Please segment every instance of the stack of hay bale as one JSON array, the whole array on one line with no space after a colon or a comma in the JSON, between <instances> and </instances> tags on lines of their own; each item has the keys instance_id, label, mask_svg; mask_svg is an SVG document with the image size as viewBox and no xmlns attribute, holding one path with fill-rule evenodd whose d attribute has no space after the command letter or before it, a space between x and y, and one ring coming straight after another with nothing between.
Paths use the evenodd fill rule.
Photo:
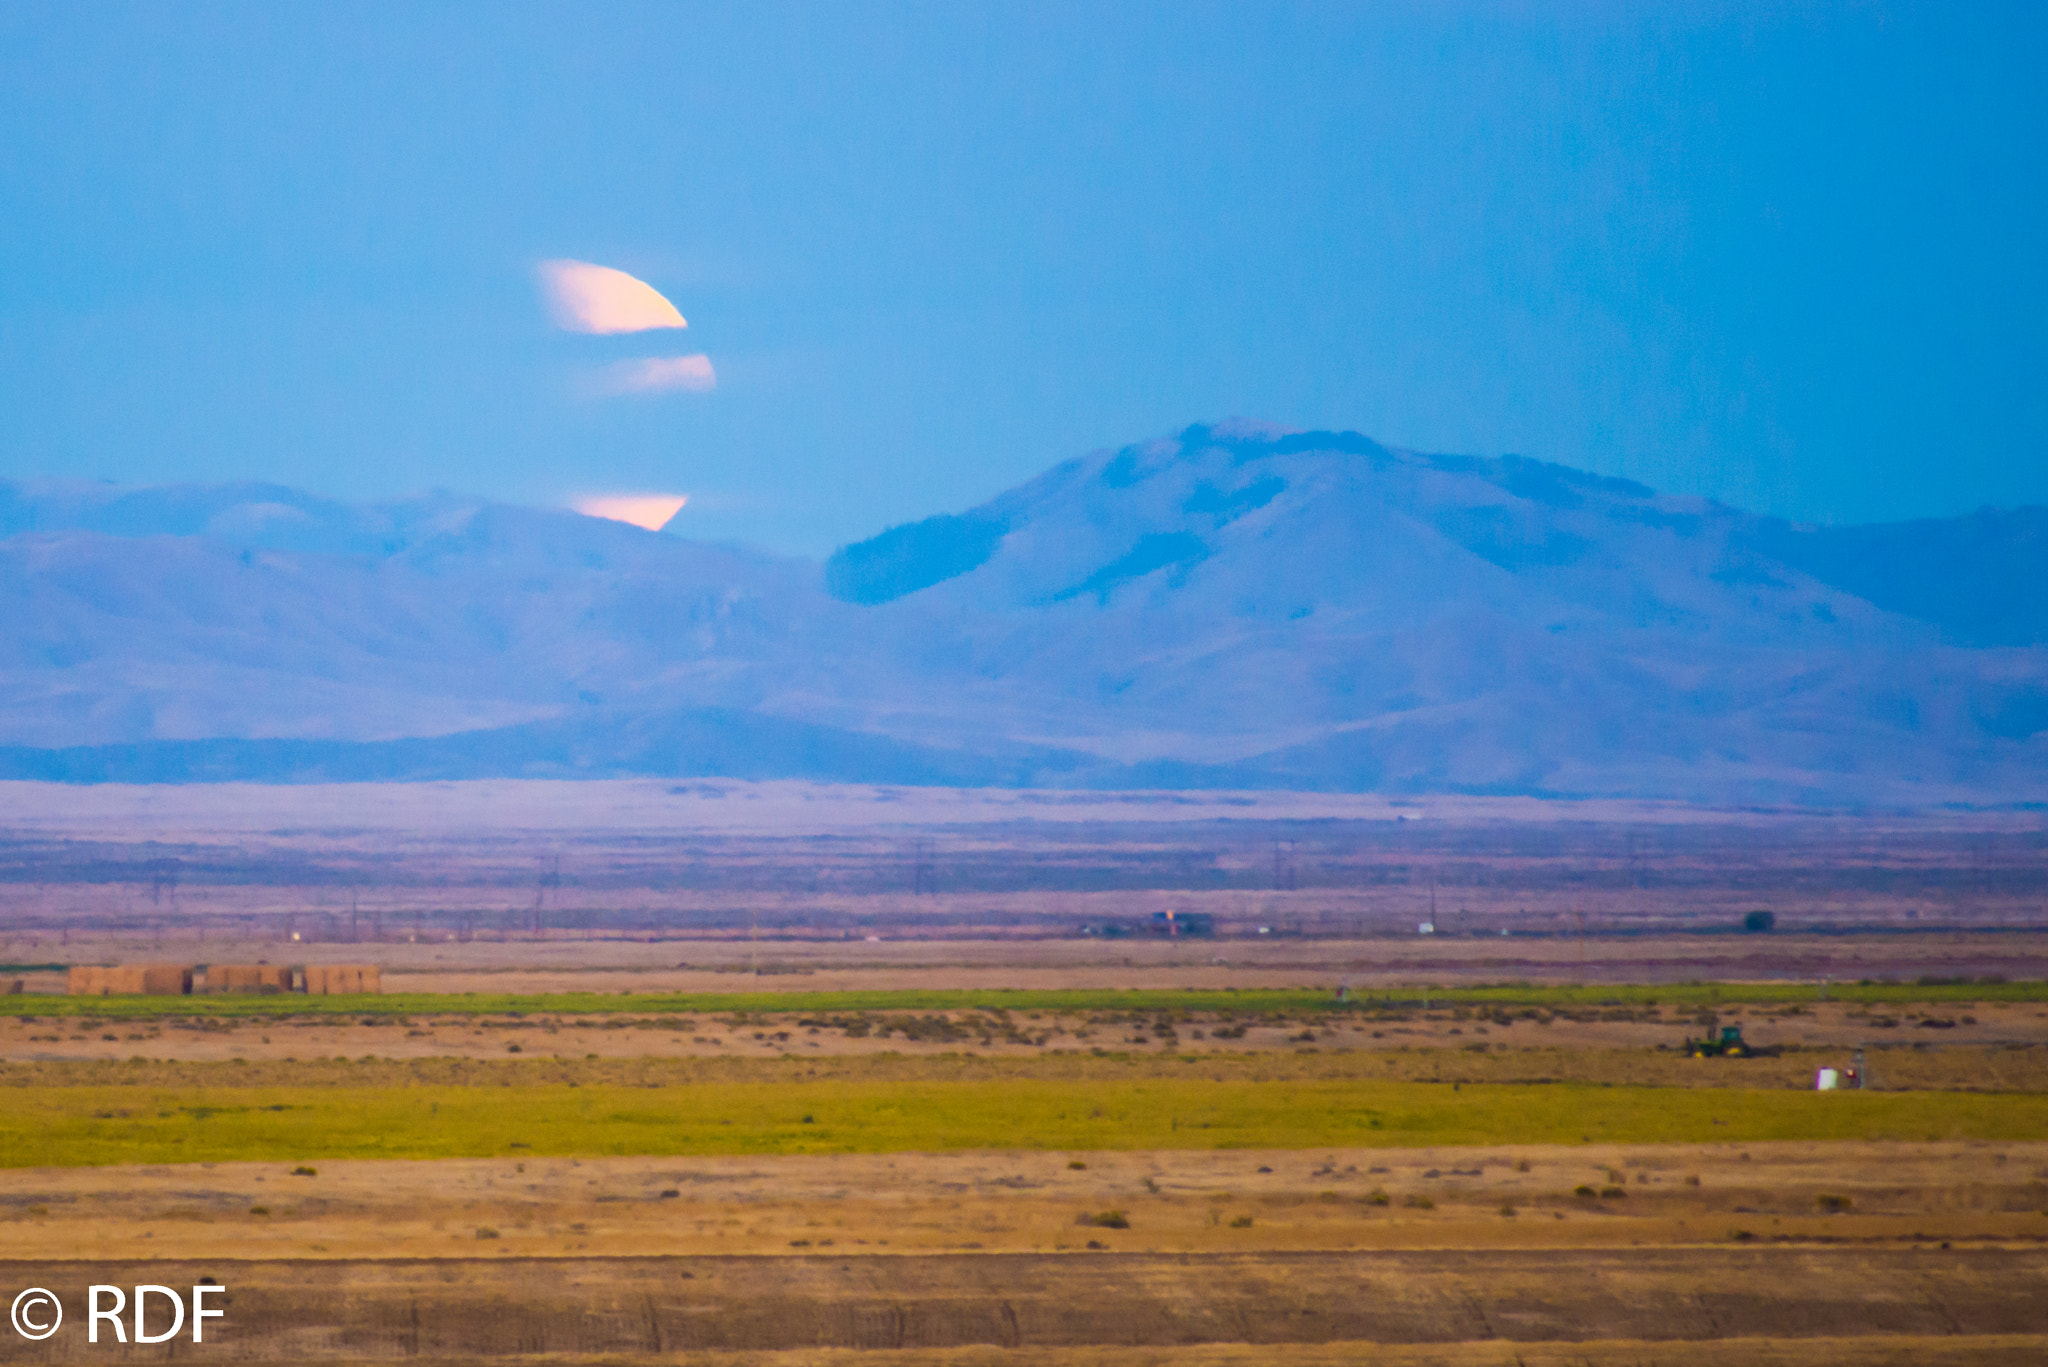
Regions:
<instances>
[{"instance_id":1,"label":"stack of hay bale","mask_svg":"<svg viewBox=\"0 0 2048 1367\"><path fill-rule=\"evenodd\" d=\"M189 965L161 964L138 964L106 966L72 966L68 971L67 990L70 995L183 995L192 992L193 970Z\"/></svg>"},{"instance_id":2,"label":"stack of hay bale","mask_svg":"<svg viewBox=\"0 0 2048 1367\"><path fill-rule=\"evenodd\" d=\"M316 995L381 993L381 967L372 964L310 965L299 971L288 966L260 965L209 965L204 971L202 992L287 993L295 990L295 976L303 975L303 992ZM71 966L66 989L70 995L185 995L194 991L194 968L188 965L142 964L105 966Z\"/></svg>"},{"instance_id":3,"label":"stack of hay bale","mask_svg":"<svg viewBox=\"0 0 2048 1367\"><path fill-rule=\"evenodd\" d=\"M252 965L234 964L206 966L204 990L209 993L229 992L240 993L289 993L293 987L293 972L289 966L261 964Z\"/></svg>"},{"instance_id":4,"label":"stack of hay bale","mask_svg":"<svg viewBox=\"0 0 2048 1367\"><path fill-rule=\"evenodd\" d=\"M375 965L335 965L309 965L304 969L305 991L311 995L357 994L373 994L381 992L381 968Z\"/></svg>"}]
</instances>

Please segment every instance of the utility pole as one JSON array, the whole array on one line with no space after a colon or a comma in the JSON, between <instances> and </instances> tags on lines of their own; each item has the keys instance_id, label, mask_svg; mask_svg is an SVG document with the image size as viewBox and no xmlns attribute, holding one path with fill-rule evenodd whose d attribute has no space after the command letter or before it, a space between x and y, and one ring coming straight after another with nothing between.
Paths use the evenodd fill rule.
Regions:
<instances>
[{"instance_id":1,"label":"utility pole","mask_svg":"<svg viewBox=\"0 0 2048 1367\"><path fill-rule=\"evenodd\" d=\"M934 871L930 858L930 840L920 837L913 843L913 897L933 893Z\"/></svg>"},{"instance_id":2,"label":"utility pole","mask_svg":"<svg viewBox=\"0 0 2048 1367\"><path fill-rule=\"evenodd\" d=\"M533 937L539 939L544 938L545 923L544 916L545 898L549 890L560 887L560 854L555 853L551 867L537 879L536 896L532 920Z\"/></svg>"}]
</instances>

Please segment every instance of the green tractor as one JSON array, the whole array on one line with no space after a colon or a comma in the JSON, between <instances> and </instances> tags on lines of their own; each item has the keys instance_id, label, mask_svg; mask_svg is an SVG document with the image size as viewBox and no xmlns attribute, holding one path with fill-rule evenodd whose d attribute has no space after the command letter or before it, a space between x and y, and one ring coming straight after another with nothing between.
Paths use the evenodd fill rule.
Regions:
<instances>
[{"instance_id":1,"label":"green tractor","mask_svg":"<svg viewBox=\"0 0 2048 1367\"><path fill-rule=\"evenodd\" d=\"M1696 1040L1687 1040L1686 1050L1694 1058L1718 1057L1723 1058L1740 1058L1749 1057L1755 1052L1744 1040L1740 1026L1725 1026L1720 1028L1718 1039L1710 1031L1707 1037Z\"/></svg>"}]
</instances>

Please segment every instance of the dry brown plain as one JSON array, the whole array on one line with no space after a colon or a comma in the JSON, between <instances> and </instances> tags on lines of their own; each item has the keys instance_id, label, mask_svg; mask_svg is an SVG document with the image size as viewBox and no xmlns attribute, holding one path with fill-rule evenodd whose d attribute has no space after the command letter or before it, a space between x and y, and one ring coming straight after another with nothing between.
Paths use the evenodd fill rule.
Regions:
<instances>
[{"instance_id":1,"label":"dry brown plain","mask_svg":"<svg viewBox=\"0 0 2048 1367\"><path fill-rule=\"evenodd\" d=\"M1456 1148L319 1161L0 1170L0 1286L198 1282L203 1276L229 1287L231 1317L204 1350L227 1361L646 1362L899 1367L1377 1362L1424 1364L2020 1363L2048 1354L2048 1143L1496 1144ZM1565 1076L1654 1086L1797 1087L1818 1056L1813 1050L1736 1063L1688 1059L1611 1036L1471 1052L1430 1019L1431 1045L1357 1048L1320 1039L1287 1052L1242 1053L1238 1040L1200 1048L1263 1074L1352 1072L1359 1076L1500 1081ZM2048 1048L1909 1047L1882 1056L1888 1089L2048 1091ZM542 1058L503 1067L566 1067L568 1079L685 1087L707 1063L647 1057L649 1046L545 1065L546 1022L511 1022ZM403 1083L409 1064L362 1059L381 1025L322 1025L356 1061L321 1086ZM53 1082L88 1083L103 1074L178 1086L181 1069L215 1076L222 1066L50 1063ZM839 1041L919 1078L984 1066L953 1051L886 1049L885 1041ZM233 1071L246 1085L271 1087L307 1071L275 1048ZM169 1021L144 1048L167 1059L183 1038L217 1045L215 1028L184 1035ZM6 1360L86 1360L76 1347L9 1346ZM1088 1065L1139 1073L1160 1066L1138 1047ZM1601 1023L1518 1024L1509 1030L1602 1029ZM413 1041L434 1058L470 1038ZM607 1033L663 1041L671 1034L634 1025ZM281 1023L235 1023L228 1039Z\"/></svg>"},{"instance_id":2,"label":"dry brown plain","mask_svg":"<svg viewBox=\"0 0 2048 1367\"><path fill-rule=\"evenodd\" d=\"M305 1178L278 1164L0 1173L0 1269L5 1285L221 1281L230 1292L213 1355L238 1360L645 1360L856 1363L1633 1362L2032 1361L2048 1346L2040 1293L2048 1267L2048 1143L1995 1145L1493 1146L1478 1150L956 1155L331 1163ZM1127 1229L1077 1223L1108 1208L1124 1212ZM15 1345L8 1361L81 1360Z\"/></svg>"},{"instance_id":3,"label":"dry brown plain","mask_svg":"<svg viewBox=\"0 0 2048 1367\"><path fill-rule=\"evenodd\" d=\"M166 1086L404 1086L443 1064L684 1090L734 1057L936 1077L1046 1056L1138 1072L1198 1051L1218 1070L1411 1080L1789 1089L1862 1044L1884 1089L2019 1095L2048 1093L2048 1007L1986 1000L1862 1007L1820 999L1820 979L2048 978L2048 829L2040 813L1813 814L1620 804L1262 794L964 793L720 782L77 790L0 784L0 961L380 962L393 993L762 993L919 988L1216 988L1727 981L1815 984L1811 1001L1721 1011L1780 1056L1725 1064L1679 1056L1698 1009L1496 1016L1439 1007L1360 1019L1143 1018L1126 1012L871 1012L865 1032L801 1011L491 1015L409 1010L405 1018L112 1020L0 1017L0 1059L29 1087L132 1078ZM75 1319L86 1282L226 1283L231 1320L175 1356L257 1361L682 1362L744 1367L1307 1367L1368 1362L1410 1367L2040 1363L2048 1354L2048 1143L1495 1144L1450 1148L319 1161L312 1177L284 1162L0 1170L0 1287L55 1286ZM1082 938L1081 927L1133 926L1166 909L1210 912L1225 934L1213 941ZM168 1351L0 1341L0 1362L162 1360ZM1778 913L1776 934L1730 933L1756 908ZM1115 1209L1127 1227L1077 1222Z\"/></svg>"},{"instance_id":4,"label":"dry brown plain","mask_svg":"<svg viewBox=\"0 0 2048 1367\"><path fill-rule=\"evenodd\" d=\"M0 962L132 962L168 958L197 963L378 962L390 993L678 992L723 994L827 991L1242 988L1374 989L1422 984L1768 982L1813 984L1875 980L1910 981L1926 977L2048 979L2048 930L1908 934L1590 934L1586 936L1406 936L1373 938L1115 939L779 938L735 939L536 937L481 941L297 943L239 937L78 932L56 936L0 931ZM16 973L30 993L63 991L62 972Z\"/></svg>"},{"instance_id":5,"label":"dry brown plain","mask_svg":"<svg viewBox=\"0 0 2048 1367\"><path fill-rule=\"evenodd\" d=\"M1071 938L1085 925L1143 922L1162 910L1206 912L1227 936L1410 937L1423 920L1457 936L1575 937L1583 925L1597 931L1729 930L1753 909L1772 910L1782 930L2037 929L2048 919L2048 820L2031 811L1864 813L1692 808L1666 804L1274 793L1101 793L926 790L715 780L143 788L0 784L0 912L31 963L77 932L116 928L148 942L384 943L419 940Z\"/></svg>"},{"instance_id":6,"label":"dry brown plain","mask_svg":"<svg viewBox=\"0 0 2048 1367\"><path fill-rule=\"evenodd\" d=\"M409 1014L403 1017L167 1018L124 1020L0 1015L0 1061L151 1060L206 1062L375 1057L383 1059L666 1059L756 1057L832 1058L881 1054L934 1059L960 1055L1030 1057L1064 1049L1252 1055L1281 1050L1354 1051L1388 1056L1390 1068L1411 1051L1441 1072L1445 1050L1471 1068L1474 1053L1500 1065L1557 1072L1563 1057L1604 1059L1598 1081L1650 1073L1661 1086L1685 1076L1741 1079L1740 1085L1801 1086L1819 1066L1843 1065L1858 1046L1888 1085L1908 1088L1981 1085L2035 1089L2017 1078L2048 1080L2048 1004L1990 1001L1874 1007L1832 1002L1798 1006L1728 1006L1715 1013L1719 1024L1742 1026L1749 1041L1780 1055L1708 1070L1678 1056L1686 1039L1702 1033L1697 1011L1680 1008L1553 1011L1501 1021L1469 1008L1412 1009L1352 1017L1311 1016L1225 1020L1214 1012L1178 1012L1167 1035L1149 1013L1032 1011L998 1018L980 1011L634 1013L629 1004L610 1014Z\"/></svg>"}]
</instances>

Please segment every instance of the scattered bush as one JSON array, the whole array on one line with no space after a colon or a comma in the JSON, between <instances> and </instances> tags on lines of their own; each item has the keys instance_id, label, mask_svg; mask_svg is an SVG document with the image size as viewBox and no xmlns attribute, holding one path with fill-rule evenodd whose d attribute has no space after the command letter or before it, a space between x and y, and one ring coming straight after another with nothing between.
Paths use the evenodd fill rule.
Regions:
<instances>
[{"instance_id":1,"label":"scattered bush","mask_svg":"<svg viewBox=\"0 0 2048 1367\"><path fill-rule=\"evenodd\" d=\"M1846 1212L1854 1206L1852 1200L1845 1196L1830 1194L1821 1194L1816 1197L1816 1204L1822 1212L1832 1214Z\"/></svg>"}]
</instances>

